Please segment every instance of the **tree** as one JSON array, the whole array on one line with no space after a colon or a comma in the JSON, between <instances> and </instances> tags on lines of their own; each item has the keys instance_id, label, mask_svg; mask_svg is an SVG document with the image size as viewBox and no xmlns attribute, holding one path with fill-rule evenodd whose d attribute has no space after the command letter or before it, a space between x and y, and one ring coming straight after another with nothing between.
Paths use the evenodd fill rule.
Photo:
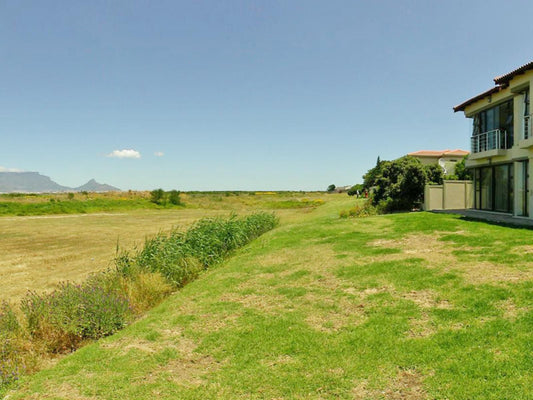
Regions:
<instances>
[{"instance_id":1,"label":"tree","mask_svg":"<svg viewBox=\"0 0 533 400\"><path fill-rule=\"evenodd\" d=\"M331 193L332 192L336 189L336 186L333 184L329 185L327 188L327 192Z\"/></svg>"},{"instance_id":2,"label":"tree","mask_svg":"<svg viewBox=\"0 0 533 400\"><path fill-rule=\"evenodd\" d=\"M471 180L472 178L471 173L467 168L466 170L465 162L468 157L468 155L455 165L455 176L456 174L458 180Z\"/></svg>"},{"instance_id":3,"label":"tree","mask_svg":"<svg viewBox=\"0 0 533 400\"><path fill-rule=\"evenodd\" d=\"M405 210L411 210L421 202L423 198L424 187L427 181L427 175L426 170L419 160L410 156L406 156L393 161L380 161L380 164L370 170L365 176L365 186L373 183L368 187L373 187L372 200L373 205L385 204L386 211Z\"/></svg>"},{"instance_id":4,"label":"tree","mask_svg":"<svg viewBox=\"0 0 533 400\"><path fill-rule=\"evenodd\" d=\"M181 205L180 192L176 190L171 190L168 194L168 201L173 205Z\"/></svg>"},{"instance_id":5,"label":"tree","mask_svg":"<svg viewBox=\"0 0 533 400\"><path fill-rule=\"evenodd\" d=\"M160 189L156 189L150 192L151 196L151 197L150 201L156 204L160 205L164 203L164 197L165 191L164 193L163 189L159 188Z\"/></svg>"},{"instance_id":6,"label":"tree","mask_svg":"<svg viewBox=\"0 0 533 400\"><path fill-rule=\"evenodd\" d=\"M425 166L427 178L427 183L437 184L439 185L443 183L444 176L443 169L437 164L430 164Z\"/></svg>"}]
</instances>

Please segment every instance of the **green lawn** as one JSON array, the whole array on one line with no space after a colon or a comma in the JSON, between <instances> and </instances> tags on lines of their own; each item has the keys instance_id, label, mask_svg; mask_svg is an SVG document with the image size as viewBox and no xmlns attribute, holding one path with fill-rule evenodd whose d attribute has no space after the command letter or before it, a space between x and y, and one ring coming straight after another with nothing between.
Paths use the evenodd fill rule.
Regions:
<instances>
[{"instance_id":1,"label":"green lawn","mask_svg":"<svg viewBox=\"0 0 533 400\"><path fill-rule=\"evenodd\" d=\"M236 253L231 260L211 270L122 332L86 347L65 358L54 367L23 379L18 390L7 393L10 399L402 399L533 399L533 231L460 220L457 216L423 213L401 214L355 219L340 219L337 212L346 206L346 200L328 202L299 219L289 220Z\"/></svg>"}]
</instances>

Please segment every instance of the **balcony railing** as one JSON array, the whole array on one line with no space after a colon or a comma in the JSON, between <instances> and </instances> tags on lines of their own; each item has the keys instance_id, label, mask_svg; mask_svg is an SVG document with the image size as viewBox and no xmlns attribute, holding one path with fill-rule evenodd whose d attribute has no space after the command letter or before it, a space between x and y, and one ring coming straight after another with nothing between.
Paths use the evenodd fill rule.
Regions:
<instances>
[{"instance_id":1,"label":"balcony railing","mask_svg":"<svg viewBox=\"0 0 533 400\"><path fill-rule=\"evenodd\" d=\"M530 138L532 136L531 133L531 115L527 115L523 117L523 138L526 139Z\"/></svg>"},{"instance_id":2,"label":"balcony railing","mask_svg":"<svg viewBox=\"0 0 533 400\"><path fill-rule=\"evenodd\" d=\"M477 153L492 150L502 149L506 149L510 147L511 143L509 141L508 135L506 131L501 129L496 129L490 131L479 134L471 137L471 145L472 153Z\"/></svg>"}]
</instances>

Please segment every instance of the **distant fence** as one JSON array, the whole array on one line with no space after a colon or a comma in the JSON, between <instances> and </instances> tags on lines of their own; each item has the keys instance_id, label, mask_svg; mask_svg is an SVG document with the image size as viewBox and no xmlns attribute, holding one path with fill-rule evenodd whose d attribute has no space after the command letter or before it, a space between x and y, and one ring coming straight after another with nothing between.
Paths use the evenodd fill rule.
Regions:
<instances>
[{"instance_id":1,"label":"distant fence","mask_svg":"<svg viewBox=\"0 0 533 400\"><path fill-rule=\"evenodd\" d=\"M424 192L424 210L466 209L473 208L473 186L472 181L450 180L445 180L442 185L426 185Z\"/></svg>"}]
</instances>

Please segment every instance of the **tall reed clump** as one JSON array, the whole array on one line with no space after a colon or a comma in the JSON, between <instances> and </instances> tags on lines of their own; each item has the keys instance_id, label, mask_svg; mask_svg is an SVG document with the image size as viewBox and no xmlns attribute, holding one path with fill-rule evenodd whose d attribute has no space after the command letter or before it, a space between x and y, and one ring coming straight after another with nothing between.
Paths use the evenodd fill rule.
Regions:
<instances>
[{"instance_id":1,"label":"tall reed clump","mask_svg":"<svg viewBox=\"0 0 533 400\"><path fill-rule=\"evenodd\" d=\"M61 283L57 289L49 293L41 294L29 292L21 302L22 319L18 318L11 306L5 303L0 306L0 392L18 379L19 375L35 369L34 354L40 352L41 356L72 351L89 341L112 334L125 326L141 313L157 304L176 289L195 279L201 271L223 260L232 251L244 245L277 225L278 219L272 214L260 213L238 218L234 216L227 219L219 218L202 219L186 232L172 231L169 235L161 234L147 240L143 248L135 253L122 252L115 259L116 268L93 275L80 285L69 282Z\"/></svg>"},{"instance_id":2,"label":"tall reed clump","mask_svg":"<svg viewBox=\"0 0 533 400\"><path fill-rule=\"evenodd\" d=\"M221 261L232 251L243 246L267 231L273 229L278 223L278 219L273 214L265 213L259 213L239 218L233 216L228 219L218 218L208 218L200 220L186 232L173 231L168 235L160 234L153 238L146 241L144 248L129 261L128 266L134 264L144 269L160 273L172 284L177 287L181 287L197 277L201 270Z\"/></svg>"}]
</instances>

